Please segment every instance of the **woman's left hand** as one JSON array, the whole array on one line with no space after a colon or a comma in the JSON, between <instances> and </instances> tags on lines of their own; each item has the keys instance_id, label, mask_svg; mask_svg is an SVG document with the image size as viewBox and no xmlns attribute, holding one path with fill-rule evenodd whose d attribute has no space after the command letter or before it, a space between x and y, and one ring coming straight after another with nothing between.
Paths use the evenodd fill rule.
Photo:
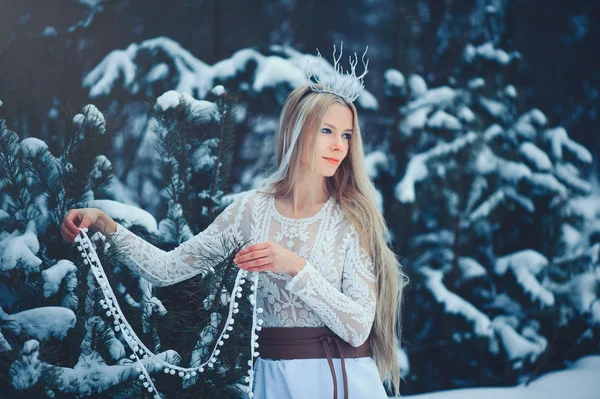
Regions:
<instances>
[{"instance_id":1,"label":"woman's left hand","mask_svg":"<svg viewBox=\"0 0 600 399\"><path fill-rule=\"evenodd\" d=\"M270 271L278 273L287 274L294 276L304 267L306 260L293 252L273 242L266 242L253 245L239 251L234 259L234 263L240 268L249 272Z\"/></svg>"}]
</instances>

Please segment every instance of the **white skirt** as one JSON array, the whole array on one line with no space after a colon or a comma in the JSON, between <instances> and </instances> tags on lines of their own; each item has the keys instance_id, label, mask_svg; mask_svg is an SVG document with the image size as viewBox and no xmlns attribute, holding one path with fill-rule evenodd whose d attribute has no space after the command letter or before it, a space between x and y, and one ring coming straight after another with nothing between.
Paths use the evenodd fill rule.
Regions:
<instances>
[{"instance_id":1,"label":"white skirt","mask_svg":"<svg viewBox=\"0 0 600 399\"><path fill-rule=\"evenodd\" d=\"M306 359L276 360L264 359L258 357L255 364L253 389L254 399L333 399L333 379L327 359ZM345 358L345 365L347 374L349 399L387 399L388 397L379 376L375 361L370 356L361 358ZM334 357L333 361L336 375L338 399L344 399L344 392L343 377L340 359Z\"/></svg>"}]
</instances>

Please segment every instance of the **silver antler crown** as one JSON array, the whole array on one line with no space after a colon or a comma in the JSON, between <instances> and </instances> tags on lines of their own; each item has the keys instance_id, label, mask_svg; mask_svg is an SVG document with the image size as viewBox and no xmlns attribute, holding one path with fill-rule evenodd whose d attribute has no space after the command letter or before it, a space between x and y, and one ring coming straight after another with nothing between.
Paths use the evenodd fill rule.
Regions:
<instances>
[{"instance_id":1,"label":"silver antler crown","mask_svg":"<svg viewBox=\"0 0 600 399\"><path fill-rule=\"evenodd\" d=\"M356 100L364 88L364 83L363 78L368 72L368 66L369 60L364 61L369 47L367 46L361 58L364 68L362 75L357 76L356 71L356 67L358 64L358 57L355 52L353 57L349 55L350 70L344 71L340 64L343 48L343 42L341 42L339 56L336 57L336 47L334 43L333 58L334 63L333 67L333 71L322 70L323 60L317 47L317 53L319 60L317 73L309 69L308 61L306 67L306 72L308 84L312 91L324 93L330 93L335 94L345 99L350 102Z\"/></svg>"}]
</instances>

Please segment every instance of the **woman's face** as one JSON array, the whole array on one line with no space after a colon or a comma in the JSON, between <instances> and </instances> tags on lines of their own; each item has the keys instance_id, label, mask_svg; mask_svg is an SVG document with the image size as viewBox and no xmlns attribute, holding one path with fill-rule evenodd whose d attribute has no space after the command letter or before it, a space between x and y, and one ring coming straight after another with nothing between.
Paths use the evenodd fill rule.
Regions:
<instances>
[{"instance_id":1,"label":"woman's face","mask_svg":"<svg viewBox=\"0 0 600 399\"><path fill-rule=\"evenodd\" d=\"M346 106L338 104L332 104L329 109L321 125L318 133L316 137L315 162L316 171L319 176L330 177L334 175L341 162L347 155L353 130L353 112Z\"/></svg>"}]
</instances>

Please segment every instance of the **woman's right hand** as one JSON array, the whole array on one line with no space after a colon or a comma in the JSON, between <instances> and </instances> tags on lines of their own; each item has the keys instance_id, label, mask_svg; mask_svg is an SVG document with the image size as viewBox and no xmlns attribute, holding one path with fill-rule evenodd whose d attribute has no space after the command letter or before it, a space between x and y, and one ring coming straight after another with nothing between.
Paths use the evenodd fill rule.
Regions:
<instances>
[{"instance_id":1,"label":"woman's right hand","mask_svg":"<svg viewBox=\"0 0 600 399\"><path fill-rule=\"evenodd\" d=\"M61 235L65 241L72 244L75 238L79 234L79 230L87 227L92 231L103 230L98 228L99 221L108 216L98 208L81 208L79 209L73 209L68 211L61 226Z\"/></svg>"}]
</instances>

